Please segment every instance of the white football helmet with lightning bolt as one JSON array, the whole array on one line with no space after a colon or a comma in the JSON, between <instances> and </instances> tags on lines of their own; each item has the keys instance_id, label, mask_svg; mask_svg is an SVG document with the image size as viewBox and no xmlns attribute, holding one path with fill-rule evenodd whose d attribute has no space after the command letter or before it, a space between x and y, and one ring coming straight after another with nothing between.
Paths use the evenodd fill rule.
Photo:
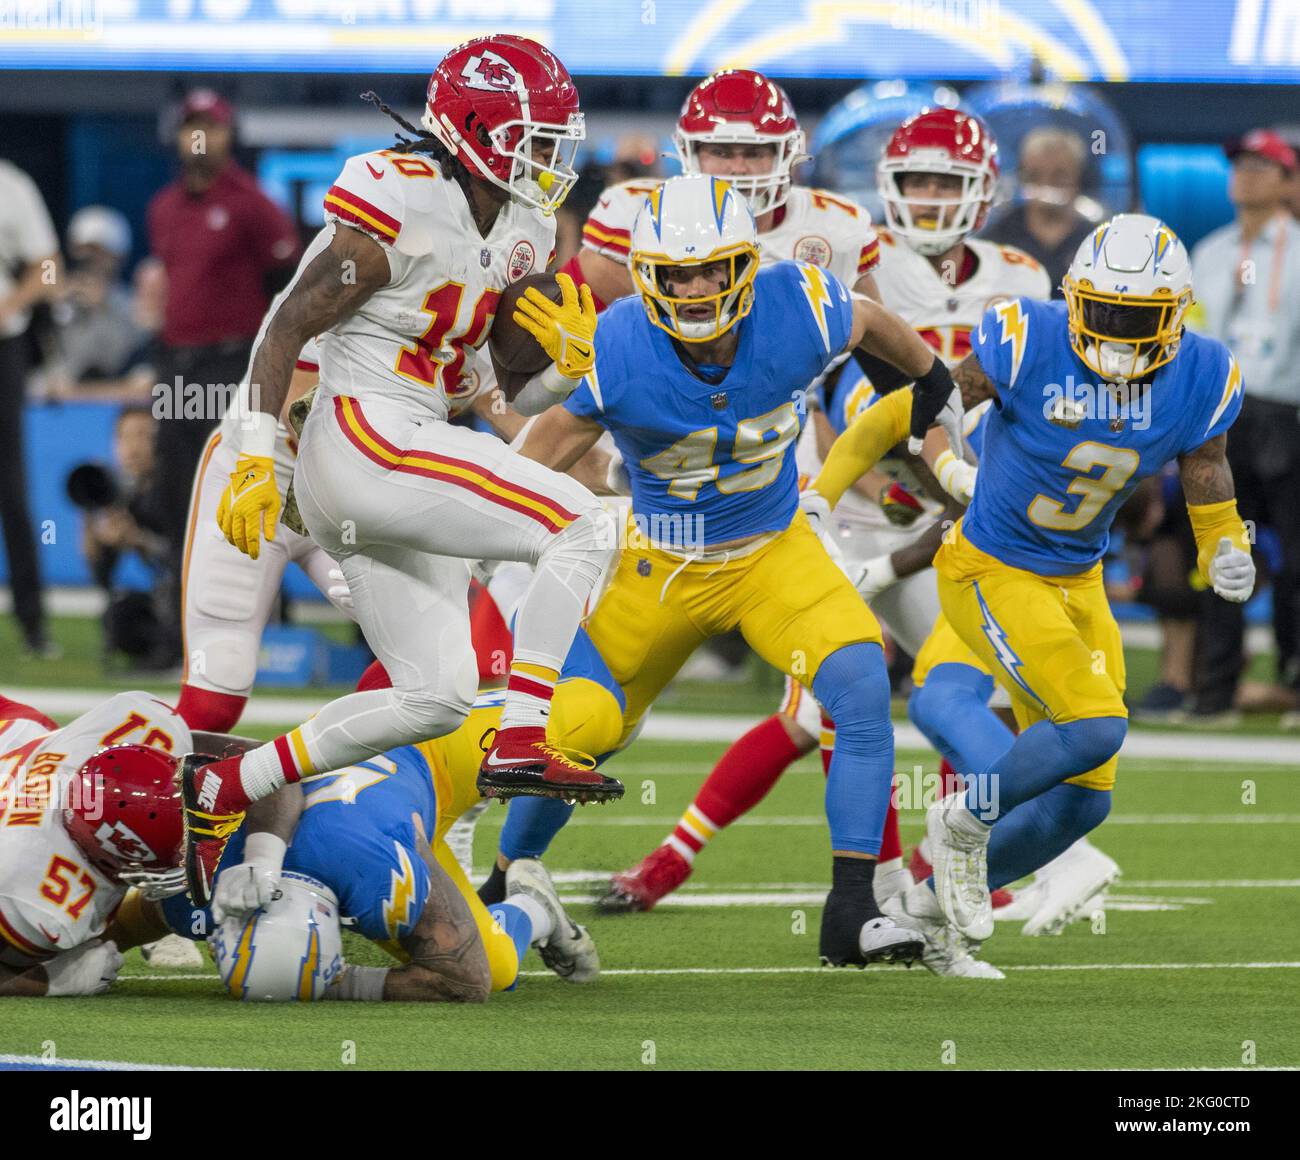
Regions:
<instances>
[{"instance_id":1,"label":"white football helmet with lightning bolt","mask_svg":"<svg viewBox=\"0 0 1300 1160\"><path fill-rule=\"evenodd\" d=\"M317 879L285 870L280 876L279 894L269 905L244 918L228 918L216 928L211 943L222 982L233 997L248 1002L312 1001L320 998L343 966L338 901L332 891Z\"/></svg>"},{"instance_id":2,"label":"white football helmet with lightning bolt","mask_svg":"<svg viewBox=\"0 0 1300 1160\"><path fill-rule=\"evenodd\" d=\"M1069 329L1072 347L1085 364L1107 382L1143 379L1176 356L1181 341L1184 317L1193 300L1190 259L1184 245L1167 225L1151 215L1122 213L1099 225L1079 247L1062 283L1069 313Z\"/></svg>"}]
</instances>

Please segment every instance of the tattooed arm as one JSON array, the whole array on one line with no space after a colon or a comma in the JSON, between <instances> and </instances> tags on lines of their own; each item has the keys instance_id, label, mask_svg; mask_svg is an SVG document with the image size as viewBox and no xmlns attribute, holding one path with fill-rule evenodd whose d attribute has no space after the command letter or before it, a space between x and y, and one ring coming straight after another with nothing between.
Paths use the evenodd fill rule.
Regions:
<instances>
[{"instance_id":1,"label":"tattooed arm","mask_svg":"<svg viewBox=\"0 0 1300 1160\"><path fill-rule=\"evenodd\" d=\"M953 378L961 392L964 408L970 410L983 401L996 398L996 387L984 372L976 354L972 352L952 371Z\"/></svg>"},{"instance_id":2,"label":"tattooed arm","mask_svg":"<svg viewBox=\"0 0 1300 1160\"><path fill-rule=\"evenodd\" d=\"M358 309L392 278L387 256L379 244L355 228L338 225L329 246L314 257L276 308L253 357L250 379L259 388L253 400L257 410L278 417L287 398L297 359L303 345Z\"/></svg>"},{"instance_id":3,"label":"tattooed arm","mask_svg":"<svg viewBox=\"0 0 1300 1160\"><path fill-rule=\"evenodd\" d=\"M1192 451L1179 457L1180 475L1187 505L1199 505L1221 503L1235 498L1234 483L1226 455L1227 434L1224 433L1208 441Z\"/></svg>"},{"instance_id":4,"label":"tattooed arm","mask_svg":"<svg viewBox=\"0 0 1300 1160\"><path fill-rule=\"evenodd\" d=\"M383 990L384 1001L485 1002L491 991L491 973L486 951L473 914L465 897L441 866L421 834L418 847L430 873L429 895L415 928L401 940L402 947L411 957L410 963L388 971Z\"/></svg>"},{"instance_id":5,"label":"tattooed arm","mask_svg":"<svg viewBox=\"0 0 1300 1160\"><path fill-rule=\"evenodd\" d=\"M1234 603L1244 603L1253 593L1256 572L1251 556L1251 534L1238 513L1231 470L1226 458L1226 432L1179 457L1180 472L1189 516L1198 550L1198 570L1219 597Z\"/></svg>"}]
</instances>

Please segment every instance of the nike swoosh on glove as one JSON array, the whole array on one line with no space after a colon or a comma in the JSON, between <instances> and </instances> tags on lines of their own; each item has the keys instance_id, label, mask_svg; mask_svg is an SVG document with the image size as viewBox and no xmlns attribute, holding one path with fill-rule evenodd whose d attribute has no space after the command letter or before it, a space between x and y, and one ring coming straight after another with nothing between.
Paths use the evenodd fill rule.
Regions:
<instances>
[{"instance_id":1,"label":"nike swoosh on glove","mask_svg":"<svg viewBox=\"0 0 1300 1160\"><path fill-rule=\"evenodd\" d=\"M1236 603L1244 603L1252 596L1256 575L1256 570L1250 555L1235 547L1230 538L1222 536L1209 569L1211 582L1214 592L1223 599Z\"/></svg>"},{"instance_id":2,"label":"nike swoosh on glove","mask_svg":"<svg viewBox=\"0 0 1300 1160\"><path fill-rule=\"evenodd\" d=\"M590 288L585 284L576 288L571 276L558 272L555 278L563 299L557 304L535 287L529 287L516 304L512 317L514 322L534 337L566 379L580 379L594 368L595 360L594 340L597 323L597 314Z\"/></svg>"},{"instance_id":3,"label":"nike swoosh on glove","mask_svg":"<svg viewBox=\"0 0 1300 1160\"><path fill-rule=\"evenodd\" d=\"M936 356L927 373L914 381L908 449L912 454L920 454L927 431L937 423L945 429L952 452L961 458L963 446L962 423L964 411L960 392L945 364Z\"/></svg>"},{"instance_id":4,"label":"nike swoosh on glove","mask_svg":"<svg viewBox=\"0 0 1300 1160\"><path fill-rule=\"evenodd\" d=\"M217 513L217 522L228 541L253 560L259 557L261 537L273 542L281 505L272 459L268 456L241 455L221 499Z\"/></svg>"}]
</instances>

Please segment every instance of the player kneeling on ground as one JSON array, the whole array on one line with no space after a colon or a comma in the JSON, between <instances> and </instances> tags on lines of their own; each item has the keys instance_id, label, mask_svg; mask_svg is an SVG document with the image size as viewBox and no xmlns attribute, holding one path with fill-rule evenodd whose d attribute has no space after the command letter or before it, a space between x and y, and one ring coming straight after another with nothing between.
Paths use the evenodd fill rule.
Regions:
<instances>
[{"instance_id":1,"label":"player kneeling on ground","mask_svg":"<svg viewBox=\"0 0 1300 1160\"><path fill-rule=\"evenodd\" d=\"M175 744L189 744L189 731L170 709L143 693L122 693L63 728L33 708L0 698L0 767L8 770L0 784L0 996L83 996L104 993L114 981L124 960L105 928L132 884L148 899L182 888L180 797L174 785L175 762L167 750ZM112 743L126 736L141 736L150 746Z\"/></svg>"}]
</instances>

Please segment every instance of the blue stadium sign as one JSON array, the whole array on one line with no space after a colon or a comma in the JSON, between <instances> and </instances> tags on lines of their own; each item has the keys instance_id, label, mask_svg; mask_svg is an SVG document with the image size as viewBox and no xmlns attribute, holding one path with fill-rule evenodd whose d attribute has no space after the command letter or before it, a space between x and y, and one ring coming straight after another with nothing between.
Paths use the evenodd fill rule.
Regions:
<instances>
[{"instance_id":1,"label":"blue stadium sign","mask_svg":"<svg viewBox=\"0 0 1300 1160\"><path fill-rule=\"evenodd\" d=\"M193 70L427 71L445 49L473 35L506 30L543 39L576 74L698 75L723 66L755 67L781 76L994 78L1021 70L1035 57L1064 80L1300 82L1300 0L912 0L507 0L0 0L0 68L147 68Z\"/></svg>"}]
</instances>

